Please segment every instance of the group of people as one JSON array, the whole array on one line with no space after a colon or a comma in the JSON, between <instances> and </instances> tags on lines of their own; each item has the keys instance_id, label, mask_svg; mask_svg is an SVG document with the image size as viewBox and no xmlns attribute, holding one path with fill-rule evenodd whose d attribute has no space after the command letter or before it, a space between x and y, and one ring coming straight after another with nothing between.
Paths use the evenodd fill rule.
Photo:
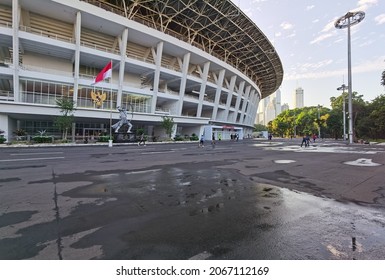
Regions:
<instances>
[{"instance_id":1,"label":"group of people","mask_svg":"<svg viewBox=\"0 0 385 280\"><path fill-rule=\"evenodd\" d=\"M216 144L216 140L215 135L216 134L212 133L212 137L211 142L212 147L214 148ZM204 135L201 135L198 147L204 147Z\"/></svg>"},{"instance_id":2,"label":"group of people","mask_svg":"<svg viewBox=\"0 0 385 280\"><path fill-rule=\"evenodd\" d=\"M239 134L237 133L233 133L230 135L230 139L233 140L238 141L239 139Z\"/></svg>"},{"instance_id":3,"label":"group of people","mask_svg":"<svg viewBox=\"0 0 385 280\"><path fill-rule=\"evenodd\" d=\"M310 146L311 139L309 135L304 135L302 139L301 148L304 144L305 146L306 147ZM317 138L317 135L313 134L312 139L313 139L313 143L315 143Z\"/></svg>"}]
</instances>

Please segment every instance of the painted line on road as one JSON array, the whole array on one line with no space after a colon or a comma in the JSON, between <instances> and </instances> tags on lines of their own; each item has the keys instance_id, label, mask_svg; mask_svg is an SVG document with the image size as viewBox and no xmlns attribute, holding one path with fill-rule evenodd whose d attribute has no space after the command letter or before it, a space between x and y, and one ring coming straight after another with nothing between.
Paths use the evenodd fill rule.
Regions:
<instances>
[{"instance_id":1,"label":"painted line on road","mask_svg":"<svg viewBox=\"0 0 385 280\"><path fill-rule=\"evenodd\" d=\"M0 160L0 162L8 162L25 161L42 160L46 160L59 159L63 159L66 157L50 157L48 158L33 158L17 159L12 159Z\"/></svg>"},{"instance_id":2,"label":"painted line on road","mask_svg":"<svg viewBox=\"0 0 385 280\"><path fill-rule=\"evenodd\" d=\"M202 252L188 259L191 260L204 260L212 256L212 254L208 253L210 252L205 251L203 252Z\"/></svg>"},{"instance_id":3,"label":"painted line on road","mask_svg":"<svg viewBox=\"0 0 385 280\"><path fill-rule=\"evenodd\" d=\"M159 152L155 151L153 152L148 152L140 153L144 155L149 154L157 154L172 153L176 151L157 151Z\"/></svg>"},{"instance_id":4,"label":"painted line on road","mask_svg":"<svg viewBox=\"0 0 385 280\"><path fill-rule=\"evenodd\" d=\"M54 154L63 154L63 152L44 152L40 153L25 153L9 154L12 156L23 156L28 155L26 156L33 155L42 155L49 154L47 155Z\"/></svg>"},{"instance_id":5,"label":"painted line on road","mask_svg":"<svg viewBox=\"0 0 385 280\"><path fill-rule=\"evenodd\" d=\"M117 176L120 174L116 173L111 173L109 174L105 174L99 176L101 177L108 177Z\"/></svg>"},{"instance_id":6,"label":"painted line on road","mask_svg":"<svg viewBox=\"0 0 385 280\"><path fill-rule=\"evenodd\" d=\"M154 172L160 171L162 169L152 169L150 170L145 170L137 171L133 171L125 173L126 175L135 174L140 174Z\"/></svg>"}]
</instances>

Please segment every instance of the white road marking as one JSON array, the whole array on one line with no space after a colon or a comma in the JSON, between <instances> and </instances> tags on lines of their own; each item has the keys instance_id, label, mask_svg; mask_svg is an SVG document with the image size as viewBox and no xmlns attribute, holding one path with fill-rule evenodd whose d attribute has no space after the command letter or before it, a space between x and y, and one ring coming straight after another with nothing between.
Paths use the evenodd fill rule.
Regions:
<instances>
[{"instance_id":1,"label":"white road marking","mask_svg":"<svg viewBox=\"0 0 385 280\"><path fill-rule=\"evenodd\" d=\"M34 155L44 155L59 154L63 154L63 152L43 152L39 153L25 153L9 154L12 156L23 156L27 155L25 156Z\"/></svg>"},{"instance_id":2,"label":"white road marking","mask_svg":"<svg viewBox=\"0 0 385 280\"><path fill-rule=\"evenodd\" d=\"M0 162L8 162L25 161L42 160L46 160L59 159L63 159L66 157L50 157L48 158L32 158L16 159L12 159L0 160Z\"/></svg>"},{"instance_id":3,"label":"white road marking","mask_svg":"<svg viewBox=\"0 0 385 280\"><path fill-rule=\"evenodd\" d=\"M157 154L172 153L176 151L161 151L157 152L156 151L152 152L148 152L140 153L144 155L147 154Z\"/></svg>"},{"instance_id":4,"label":"white road marking","mask_svg":"<svg viewBox=\"0 0 385 280\"><path fill-rule=\"evenodd\" d=\"M355 149L350 147L332 146L334 147L326 146L320 146L302 147L298 146L300 145L296 145L294 146L272 147L265 147L264 149L270 150L285 151L301 152L322 153L337 153L358 154L376 154L379 152L375 151L367 151L353 150Z\"/></svg>"},{"instance_id":5,"label":"white road marking","mask_svg":"<svg viewBox=\"0 0 385 280\"><path fill-rule=\"evenodd\" d=\"M204 260L212 256L212 254L211 254L206 251L202 252L188 259L191 260Z\"/></svg>"},{"instance_id":6,"label":"white road marking","mask_svg":"<svg viewBox=\"0 0 385 280\"><path fill-rule=\"evenodd\" d=\"M294 160L274 160L275 163L281 164L285 164L297 162Z\"/></svg>"},{"instance_id":7,"label":"white road marking","mask_svg":"<svg viewBox=\"0 0 385 280\"><path fill-rule=\"evenodd\" d=\"M109 174L105 174L99 176L101 177L107 177L118 176L118 174L116 173L113 173Z\"/></svg>"},{"instance_id":8,"label":"white road marking","mask_svg":"<svg viewBox=\"0 0 385 280\"><path fill-rule=\"evenodd\" d=\"M354 161L350 161L344 162L344 164L356 166L368 166L370 167L379 166L382 164L372 162L372 159L361 158Z\"/></svg>"},{"instance_id":9,"label":"white road marking","mask_svg":"<svg viewBox=\"0 0 385 280\"><path fill-rule=\"evenodd\" d=\"M125 174L129 175L132 174L140 174L154 172L160 171L162 169L153 169L149 170L145 170L137 171L133 171L125 173Z\"/></svg>"}]
</instances>

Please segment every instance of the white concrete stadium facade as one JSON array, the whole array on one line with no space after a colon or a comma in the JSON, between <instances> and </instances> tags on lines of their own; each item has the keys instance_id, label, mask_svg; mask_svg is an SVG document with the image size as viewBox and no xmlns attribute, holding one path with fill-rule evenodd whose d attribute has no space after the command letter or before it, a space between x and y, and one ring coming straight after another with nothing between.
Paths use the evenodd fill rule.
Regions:
<instances>
[{"instance_id":1,"label":"white concrete stadium facade","mask_svg":"<svg viewBox=\"0 0 385 280\"><path fill-rule=\"evenodd\" d=\"M75 118L72 128L72 139L96 136L109 131L111 122L115 123L119 118L117 106L128 108L134 129L142 128L151 137L163 138L167 136L161 125L163 115L172 117L175 123L173 133L181 135L204 134L206 139L211 139L211 133L224 140L230 138L230 134L237 133L241 139L251 135L259 102L264 97L274 92L281 84L283 73L279 57L264 35L252 24L267 46L260 47L264 55L259 62L261 73L269 72L271 83L263 90L265 76L256 74L253 70L230 63L213 51L204 50L204 44L199 45L180 39L182 35L165 29L161 31L145 21L116 12L114 1L43 0L2 0L0 4L0 127L9 141L15 138L14 132L21 129L32 135L44 130L50 135L60 134L54 125L54 117L61 115L55 101L59 98L72 98L76 105ZM109 61L113 63L112 79L92 85L94 78ZM271 60L275 58L274 67L265 64ZM103 97L101 102L97 102L95 94ZM251 21L242 14L242 20ZM131 13L134 6L131 2Z\"/></svg>"}]
</instances>

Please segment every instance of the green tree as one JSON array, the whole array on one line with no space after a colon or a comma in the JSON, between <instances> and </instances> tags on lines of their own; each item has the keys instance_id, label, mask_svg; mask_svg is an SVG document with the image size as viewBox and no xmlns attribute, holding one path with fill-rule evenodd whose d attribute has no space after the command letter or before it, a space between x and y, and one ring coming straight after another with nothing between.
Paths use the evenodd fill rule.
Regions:
<instances>
[{"instance_id":1,"label":"green tree","mask_svg":"<svg viewBox=\"0 0 385 280\"><path fill-rule=\"evenodd\" d=\"M382 73L381 81L381 85L385 86L385 69Z\"/></svg>"},{"instance_id":2,"label":"green tree","mask_svg":"<svg viewBox=\"0 0 385 280\"><path fill-rule=\"evenodd\" d=\"M325 134L337 139L342 135L343 135L343 127L342 114L340 110L335 109L330 111L328 115L329 115L325 123L326 125L326 129Z\"/></svg>"},{"instance_id":3,"label":"green tree","mask_svg":"<svg viewBox=\"0 0 385 280\"><path fill-rule=\"evenodd\" d=\"M261 124L254 124L254 132L265 131L269 130L268 129L267 127Z\"/></svg>"},{"instance_id":4,"label":"green tree","mask_svg":"<svg viewBox=\"0 0 385 280\"><path fill-rule=\"evenodd\" d=\"M369 133L371 138L385 138L385 95L380 95L371 102L373 103L368 104L367 113L368 119L367 121L372 125L368 126L372 129Z\"/></svg>"},{"instance_id":5,"label":"green tree","mask_svg":"<svg viewBox=\"0 0 385 280\"><path fill-rule=\"evenodd\" d=\"M57 99L56 102L57 107L59 107L62 114L61 116L56 117L55 122L55 126L59 128L62 132L62 138L63 140L67 140L68 131L72 126L72 124L74 121L73 111L75 111L75 104L73 100L72 99L63 97L64 98Z\"/></svg>"},{"instance_id":6,"label":"green tree","mask_svg":"<svg viewBox=\"0 0 385 280\"><path fill-rule=\"evenodd\" d=\"M174 121L172 117L163 116L162 119L161 125L165 130L167 135L171 138L171 136L174 124Z\"/></svg>"}]
</instances>

